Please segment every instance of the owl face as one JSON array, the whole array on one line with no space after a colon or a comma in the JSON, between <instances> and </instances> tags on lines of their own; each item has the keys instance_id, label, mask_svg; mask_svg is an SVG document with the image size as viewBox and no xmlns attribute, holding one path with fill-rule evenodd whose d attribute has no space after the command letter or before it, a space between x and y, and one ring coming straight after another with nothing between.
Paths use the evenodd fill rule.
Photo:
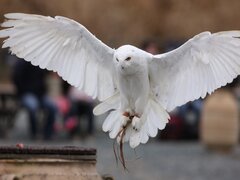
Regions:
<instances>
[{"instance_id":1,"label":"owl face","mask_svg":"<svg viewBox=\"0 0 240 180\"><path fill-rule=\"evenodd\" d=\"M139 53L140 50L130 45L124 45L117 49L114 55L114 62L116 70L120 73L124 75L129 75L137 73L139 70L139 69L143 64L141 56Z\"/></svg>"}]
</instances>

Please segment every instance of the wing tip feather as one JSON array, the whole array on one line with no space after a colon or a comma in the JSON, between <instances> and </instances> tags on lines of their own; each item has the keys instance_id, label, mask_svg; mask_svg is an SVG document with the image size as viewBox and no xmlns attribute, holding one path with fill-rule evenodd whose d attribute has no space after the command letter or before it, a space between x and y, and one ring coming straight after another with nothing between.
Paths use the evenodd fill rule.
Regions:
<instances>
[{"instance_id":1,"label":"wing tip feather","mask_svg":"<svg viewBox=\"0 0 240 180\"><path fill-rule=\"evenodd\" d=\"M23 13L7 13L3 15L5 16L4 17L8 19L20 19L20 17L24 16L22 15L27 15Z\"/></svg>"}]
</instances>

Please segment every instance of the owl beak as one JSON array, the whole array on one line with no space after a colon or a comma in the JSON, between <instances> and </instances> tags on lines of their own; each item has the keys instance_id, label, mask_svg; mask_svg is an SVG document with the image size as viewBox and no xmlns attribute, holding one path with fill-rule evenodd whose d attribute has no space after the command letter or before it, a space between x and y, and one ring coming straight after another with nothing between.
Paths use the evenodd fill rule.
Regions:
<instances>
[{"instance_id":1,"label":"owl beak","mask_svg":"<svg viewBox=\"0 0 240 180\"><path fill-rule=\"evenodd\" d=\"M124 70L124 66L121 66L121 69Z\"/></svg>"}]
</instances>

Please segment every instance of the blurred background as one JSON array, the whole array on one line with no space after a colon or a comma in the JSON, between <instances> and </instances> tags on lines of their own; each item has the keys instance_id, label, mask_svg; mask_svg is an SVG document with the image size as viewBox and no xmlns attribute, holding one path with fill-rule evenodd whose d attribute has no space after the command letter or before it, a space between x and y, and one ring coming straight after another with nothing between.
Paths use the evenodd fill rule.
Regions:
<instances>
[{"instance_id":1,"label":"blurred background","mask_svg":"<svg viewBox=\"0 0 240 180\"><path fill-rule=\"evenodd\" d=\"M84 94L71 87L54 73L41 70L9 54L7 49L0 49L0 144L4 145L20 143L28 144L59 145L73 145L97 148L97 170L102 175L108 174L116 179L162 179L166 180L191 179L238 179L240 175L239 117L239 106L240 100L239 77L230 84L203 100L196 100L174 110L171 114L171 120L163 131L159 132L158 137L152 139L145 145L140 145L135 152L126 145L125 150L129 173L124 172L121 167L116 165L112 146L113 142L107 135L101 131L101 125L106 115L94 117L91 110L98 103ZM32 13L52 16L59 15L71 18L81 23L100 39L111 47L116 48L124 44L131 44L150 52L154 54L166 52L179 46L194 35L207 30L213 32L228 30L240 30L240 0L181 0L100 0L21 0L0 0L0 22L4 21L4 14L10 12L17 12Z\"/></svg>"}]
</instances>

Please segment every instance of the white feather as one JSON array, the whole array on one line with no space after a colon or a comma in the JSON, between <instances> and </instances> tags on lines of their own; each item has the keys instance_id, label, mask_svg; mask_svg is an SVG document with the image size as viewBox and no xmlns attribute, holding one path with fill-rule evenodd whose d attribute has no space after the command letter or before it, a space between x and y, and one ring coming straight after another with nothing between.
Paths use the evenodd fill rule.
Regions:
<instances>
[{"instance_id":1,"label":"white feather","mask_svg":"<svg viewBox=\"0 0 240 180\"><path fill-rule=\"evenodd\" d=\"M111 121L114 121L114 123L110 130L109 137L113 139L116 138L117 135L120 131L122 126L121 121L121 113L118 112L120 111L114 111L115 114Z\"/></svg>"},{"instance_id":2,"label":"white feather","mask_svg":"<svg viewBox=\"0 0 240 180\"><path fill-rule=\"evenodd\" d=\"M115 122L118 118L118 112L116 111L111 111L107 118L105 120L103 124L102 128L104 132L111 131L113 128Z\"/></svg>"},{"instance_id":3,"label":"white feather","mask_svg":"<svg viewBox=\"0 0 240 180\"><path fill-rule=\"evenodd\" d=\"M133 148L137 147L140 143L141 139L141 133L140 132L136 132L136 131L132 133L129 140L130 147Z\"/></svg>"},{"instance_id":4,"label":"white feather","mask_svg":"<svg viewBox=\"0 0 240 180\"><path fill-rule=\"evenodd\" d=\"M108 98L104 101L98 105L94 108L93 113L96 115L100 115L112 109L118 109L119 107L120 100L120 96L119 93L116 93L116 94Z\"/></svg>"},{"instance_id":5,"label":"white feather","mask_svg":"<svg viewBox=\"0 0 240 180\"><path fill-rule=\"evenodd\" d=\"M19 57L31 62L34 65L51 70L58 73L62 78L80 89L85 90L86 93L99 98L101 95L101 99L107 98L115 93L113 89L114 85L112 70L113 66L112 62L114 50L104 44L94 36L84 27L80 24L70 19L58 16L54 18L37 15L33 15L20 13L11 13L4 16L10 20L8 20L2 24L2 27L7 27L7 29L0 30L0 37L8 37L4 43L2 48L10 47L10 50ZM105 70L104 75L108 78L101 78L102 74L98 73L97 67L99 66ZM103 83L109 86L101 86L102 91L106 93L99 95L97 86ZM73 78L72 74L80 76ZM82 63L75 63L76 60ZM103 80L108 82L100 82ZM82 71L76 74L80 70Z\"/></svg>"},{"instance_id":6,"label":"white feather","mask_svg":"<svg viewBox=\"0 0 240 180\"><path fill-rule=\"evenodd\" d=\"M197 35L175 50L169 52L164 54L154 56L153 61L149 62L150 79L152 79L151 86L158 87L159 93L166 97L158 98L159 102L165 106L166 105L168 111L172 110L176 107L184 104L189 101L192 101L200 97L204 98L207 93L211 93L216 89L229 83L240 73L240 55L239 51L240 45L240 39L234 37L239 37L240 31L230 31L228 32L223 32L212 34L207 32ZM184 81L182 85L178 85L181 77L183 77ZM166 87L178 87L177 90L172 90ZM174 93L166 93L171 90ZM163 101L165 99L169 100L167 102ZM194 89L193 86L197 86Z\"/></svg>"}]
</instances>

